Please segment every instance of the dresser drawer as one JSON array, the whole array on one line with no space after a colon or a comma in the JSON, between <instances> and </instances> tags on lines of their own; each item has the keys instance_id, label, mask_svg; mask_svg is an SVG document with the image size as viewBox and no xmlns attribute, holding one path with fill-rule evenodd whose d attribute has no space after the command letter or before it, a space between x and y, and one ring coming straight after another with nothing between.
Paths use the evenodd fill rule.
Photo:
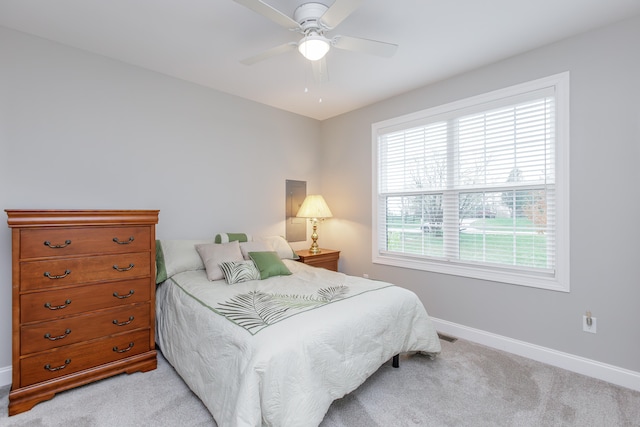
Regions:
<instances>
[{"instance_id":1,"label":"dresser drawer","mask_svg":"<svg viewBox=\"0 0 640 427\"><path fill-rule=\"evenodd\" d=\"M20 361L21 369L20 386L22 387L67 375L83 370L149 351L149 343L150 333L149 329L145 329L102 339L58 348L45 353L25 357Z\"/></svg>"},{"instance_id":2,"label":"dresser drawer","mask_svg":"<svg viewBox=\"0 0 640 427\"><path fill-rule=\"evenodd\" d=\"M151 284L149 278L135 280L92 285L25 294L20 295L20 321L24 323L47 320L53 320L60 317L74 315L90 311L149 301L151 294Z\"/></svg>"},{"instance_id":3,"label":"dresser drawer","mask_svg":"<svg viewBox=\"0 0 640 427\"><path fill-rule=\"evenodd\" d=\"M102 256L24 262L20 264L21 284L21 291L48 289L79 284L128 279L140 277L150 277L151 258L150 253L145 253L132 253Z\"/></svg>"},{"instance_id":4,"label":"dresser drawer","mask_svg":"<svg viewBox=\"0 0 640 427\"><path fill-rule=\"evenodd\" d=\"M150 315L150 303L142 303L105 310L89 314L70 317L21 327L21 354L25 355L80 342L135 329L148 327Z\"/></svg>"},{"instance_id":5,"label":"dresser drawer","mask_svg":"<svg viewBox=\"0 0 640 427\"><path fill-rule=\"evenodd\" d=\"M47 257L64 257L72 255L78 255L102 253L116 253L135 252L148 250L151 238L151 231L149 227L97 227L93 228L70 228L30 229L23 230L20 237L20 258L25 259Z\"/></svg>"}]
</instances>

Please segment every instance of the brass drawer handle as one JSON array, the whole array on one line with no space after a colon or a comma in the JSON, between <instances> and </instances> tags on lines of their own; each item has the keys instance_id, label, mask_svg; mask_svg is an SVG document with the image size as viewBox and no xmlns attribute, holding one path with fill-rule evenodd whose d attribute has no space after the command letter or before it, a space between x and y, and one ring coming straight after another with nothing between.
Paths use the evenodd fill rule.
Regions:
<instances>
[{"instance_id":1,"label":"brass drawer handle","mask_svg":"<svg viewBox=\"0 0 640 427\"><path fill-rule=\"evenodd\" d=\"M130 316L128 320L129 321L120 322L119 323L117 319L114 319L112 323L117 326L124 326L129 324L134 320L134 316Z\"/></svg>"},{"instance_id":2,"label":"brass drawer handle","mask_svg":"<svg viewBox=\"0 0 640 427\"><path fill-rule=\"evenodd\" d=\"M113 269L114 269L120 272L124 272L129 271L133 268L134 268L134 264L132 263L130 263L129 267L127 267L121 268L116 265L113 265Z\"/></svg>"},{"instance_id":3,"label":"brass drawer handle","mask_svg":"<svg viewBox=\"0 0 640 427\"><path fill-rule=\"evenodd\" d=\"M44 304L44 307L49 309L52 310L57 310L66 308L72 301L69 299L67 299L63 305L55 306L53 306L48 302Z\"/></svg>"},{"instance_id":4,"label":"brass drawer handle","mask_svg":"<svg viewBox=\"0 0 640 427\"><path fill-rule=\"evenodd\" d=\"M117 238L119 237L114 237L113 240L115 243L123 245L125 244L129 244L133 242L134 240L134 236L130 236L128 240L129 241L121 241Z\"/></svg>"},{"instance_id":5,"label":"brass drawer handle","mask_svg":"<svg viewBox=\"0 0 640 427\"><path fill-rule=\"evenodd\" d=\"M67 269L64 273L63 275L51 275L51 273L49 272L44 272L44 276L48 278L53 280L56 279L61 279L67 276L71 273L71 271Z\"/></svg>"},{"instance_id":6,"label":"brass drawer handle","mask_svg":"<svg viewBox=\"0 0 640 427\"><path fill-rule=\"evenodd\" d=\"M119 353L123 353L129 351L133 348L134 344L134 342L130 342L127 348L122 349L118 349L117 345L113 347L113 351Z\"/></svg>"},{"instance_id":7,"label":"brass drawer handle","mask_svg":"<svg viewBox=\"0 0 640 427\"><path fill-rule=\"evenodd\" d=\"M45 365L44 368L45 369L51 372L54 372L65 368L71 363L71 359L66 359L63 365L56 367L51 368L50 364Z\"/></svg>"},{"instance_id":8,"label":"brass drawer handle","mask_svg":"<svg viewBox=\"0 0 640 427\"><path fill-rule=\"evenodd\" d=\"M44 241L44 245L50 248L55 249L63 248L71 244L72 243L71 240L67 240L63 243L65 244L51 244L50 241Z\"/></svg>"},{"instance_id":9,"label":"brass drawer handle","mask_svg":"<svg viewBox=\"0 0 640 427\"><path fill-rule=\"evenodd\" d=\"M44 338L50 340L50 341L54 341L65 338L67 336L71 333L71 330L70 329L66 329L63 335L53 337L48 333L44 335Z\"/></svg>"},{"instance_id":10,"label":"brass drawer handle","mask_svg":"<svg viewBox=\"0 0 640 427\"><path fill-rule=\"evenodd\" d=\"M127 298L131 297L134 293L134 290L130 290L128 294L124 295L119 295L118 292L114 292L113 295L115 297L121 299Z\"/></svg>"}]
</instances>

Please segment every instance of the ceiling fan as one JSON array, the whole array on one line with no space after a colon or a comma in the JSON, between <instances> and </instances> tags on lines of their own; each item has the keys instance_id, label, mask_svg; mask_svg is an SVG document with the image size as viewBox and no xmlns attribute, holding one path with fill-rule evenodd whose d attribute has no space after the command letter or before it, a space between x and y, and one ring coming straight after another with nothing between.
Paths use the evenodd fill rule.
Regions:
<instances>
[{"instance_id":1,"label":"ceiling fan","mask_svg":"<svg viewBox=\"0 0 640 427\"><path fill-rule=\"evenodd\" d=\"M364 0L337 0L329 7L322 3L316 2L305 3L296 8L292 18L261 0L233 0L236 2L260 14L278 24L290 30L302 34L302 38L297 42L290 42L274 47L256 55L244 59L239 62L248 66L273 56L297 49L306 58L311 61L316 61L324 57L331 47L352 51L362 52L385 57L389 57L394 54L398 46L395 44L361 38L338 35L331 38L326 38L325 33L334 29L358 7Z\"/></svg>"}]
</instances>

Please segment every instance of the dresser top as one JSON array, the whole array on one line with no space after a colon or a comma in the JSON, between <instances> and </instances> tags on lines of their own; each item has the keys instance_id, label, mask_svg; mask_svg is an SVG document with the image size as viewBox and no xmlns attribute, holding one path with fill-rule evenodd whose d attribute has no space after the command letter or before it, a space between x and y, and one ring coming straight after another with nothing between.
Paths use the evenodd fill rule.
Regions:
<instances>
[{"instance_id":1,"label":"dresser top","mask_svg":"<svg viewBox=\"0 0 640 427\"><path fill-rule=\"evenodd\" d=\"M34 227L62 227L70 225L113 225L158 224L158 218L159 210L28 210L24 209L20 210L6 209L8 226L11 228Z\"/></svg>"}]
</instances>

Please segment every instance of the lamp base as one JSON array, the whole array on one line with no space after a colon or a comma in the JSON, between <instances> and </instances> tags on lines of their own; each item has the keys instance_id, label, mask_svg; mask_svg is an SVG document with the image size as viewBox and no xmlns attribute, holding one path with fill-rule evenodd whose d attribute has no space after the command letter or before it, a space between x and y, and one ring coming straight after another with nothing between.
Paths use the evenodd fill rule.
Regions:
<instances>
[{"instance_id":1,"label":"lamp base","mask_svg":"<svg viewBox=\"0 0 640 427\"><path fill-rule=\"evenodd\" d=\"M309 250L310 254L317 254L321 253L321 251L317 243L318 236L317 231L317 219L313 219L311 220L313 227L313 231L311 236L312 242L312 244Z\"/></svg>"}]
</instances>

